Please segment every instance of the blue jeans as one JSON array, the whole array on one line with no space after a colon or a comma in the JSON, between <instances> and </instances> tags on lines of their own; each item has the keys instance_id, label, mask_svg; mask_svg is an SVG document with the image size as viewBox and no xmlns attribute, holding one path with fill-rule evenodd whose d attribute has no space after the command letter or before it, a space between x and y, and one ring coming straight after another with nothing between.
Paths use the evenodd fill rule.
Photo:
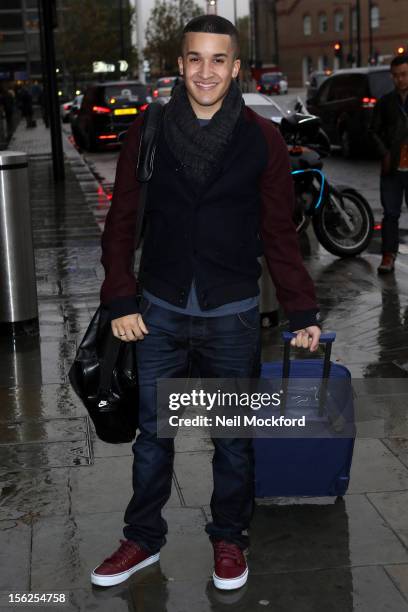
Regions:
<instances>
[{"instance_id":1,"label":"blue jeans","mask_svg":"<svg viewBox=\"0 0 408 612\"><path fill-rule=\"evenodd\" d=\"M399 219L401 212L403 200L405 195L405 200L408 206L408 172L403 172L399 171L388 175L382 176L380 180L381 201L384 212L382 227L382 253L386 252L397 253L399 245Z\"/></svg>"},{"instance_id":2,"label":"blue jeans","mask_svg":"<svg viewBox=\"0 0 408 612\"><path fill-rule=\"evenodd\" d=\"M247 378L259 376L260 358L260 328L258 307L242 313L218 317L202 317L179 314L151 303L142 297L141 312L149 333L142 341L137 341L137 350L139 381L139 433L133 446L133 496L125 512L124 535L153 553L157 552L166 542L167 524L160 512L170 497L174 454L174 439L157 438L156 380L160 378L188 378L193 364L202 378ZM223 539L235 543L243 549L248 546L248 537L241 532L248 529L253 510L254 487L252 439L226 439L214 438L213 475L214 486L211 501L212 522L207 524L206 531L212 539Z\"/></svg>"}]
</instances>

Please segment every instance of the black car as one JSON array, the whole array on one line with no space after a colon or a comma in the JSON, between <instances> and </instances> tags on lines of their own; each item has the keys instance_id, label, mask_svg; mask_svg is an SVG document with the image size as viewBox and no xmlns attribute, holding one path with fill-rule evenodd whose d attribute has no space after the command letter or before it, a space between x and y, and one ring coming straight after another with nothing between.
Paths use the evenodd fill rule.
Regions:
<instances>
[{"instance_id":1,"label":"black car","mask_svg":"<svg viewBox=\"0 0 408 612\"><path fill-rule=\"evenodd\" d=\"M109 81L90 85L85 92L80 109L72 122L72 131L75 142L80 147L90 151L109 145L116 145L122 141L128 129L138 114L144 112L151 101L150 92L148 87L136 81Z\"/></svg>"},{"instance_id":2,"label":"black car","mask_svg":"<svg viewBox=\"0 0 408 612\"><path fill-rule=\"evenodd\" d=\"M368 133L368 127L370 123L374 106L379 98L392 90L394 86L389 67L373 67L338 70L321 85L315 96L307 100L306 105L309 112L320 117L322 121L322 126L329 137L332 145L340 145L344 156L348 159L358 153L363 154L371 151L372 147Z\"/></svg>"}]
</instances>

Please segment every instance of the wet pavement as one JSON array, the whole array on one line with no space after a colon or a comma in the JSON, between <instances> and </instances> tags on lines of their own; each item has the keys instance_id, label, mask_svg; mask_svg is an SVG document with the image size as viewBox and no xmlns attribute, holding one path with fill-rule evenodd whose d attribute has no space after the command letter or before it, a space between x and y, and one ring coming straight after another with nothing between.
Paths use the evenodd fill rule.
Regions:
<instances>
[{"instance_id":1,"label":"wet pavement","mask_svg":"<svg viewBox=\"0 0 408 612\"><path fill-rule=\"evenodd\" d=\"M397 612L408 611L408 440L403 438L361 438L356 441L350 488L342 503L329 498L277 498L258 501L251 529L250 576L247 585L239 591L217 592L211 584L212 552L203 528L208 518L211 489L211 442L205 438L183 436L177 439L173 492L164 512L169 524L168 544L163 548L160 564L141 571L124 584L106 590L90 586L89 571L115 549L122 534L123 512L131 493L131 445L109 445L96 440L85 411L68 384L67 374L77 345L97 305L102 273L99 244L100 229L109 206L109 191L102 187L67 138L64 143L67 179L64 186L53 186L50 157L39 150L33 133L30 163L30 188L36 256L40 327L40 335L0 339L0 611L14 609L8 602L10 593L65 593L67 604L55 604L56 609L86 611L185 612L234 611L317 612L329 609L334 611ZM338 332L332 359L348 366L355 378L408 378L408 256L401 252L394 279L377 277L379 242L377 237L364 257L342 261L315 247L305 259L316 284L326 329ZM278 359L282 353L280 334L284 321L279 329L263 330L263 360ZM46 132L40 123L37 129L37 141L46 140ZM349 172L357 180L355 166ZM18 133L13 146L18 149Z\"/></svg>"}]
</instances>

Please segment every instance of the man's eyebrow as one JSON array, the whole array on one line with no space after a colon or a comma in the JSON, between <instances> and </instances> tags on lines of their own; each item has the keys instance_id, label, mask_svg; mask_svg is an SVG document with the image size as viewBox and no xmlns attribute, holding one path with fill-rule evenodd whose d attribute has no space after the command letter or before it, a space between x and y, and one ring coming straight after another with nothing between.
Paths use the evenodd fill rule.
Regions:
<instances>
[{"instance_id":1,"label":"man's eyebrow","mask_svg":"<svg viewBox=\"0 0 408 612\"><path fill-rule=\"evenodd\" d=\"M227 58L229 54L225 53L217 53L212 56L214 57L223 57ZM189 51L188 53L187 51L187 56L190 55L199 56L201 55L200 52L196 51Z\"/></svg>"}]
</instances>

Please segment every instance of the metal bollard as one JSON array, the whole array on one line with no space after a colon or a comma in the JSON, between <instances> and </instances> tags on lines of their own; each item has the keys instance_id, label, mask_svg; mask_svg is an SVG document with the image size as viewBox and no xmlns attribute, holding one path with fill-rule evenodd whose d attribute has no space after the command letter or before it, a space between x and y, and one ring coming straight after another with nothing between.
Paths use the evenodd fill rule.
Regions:
<instances>
[{"instance_id":1,"label":"metal bollard","mask_svg":"<svg viewBox=\"0 0 408 612\"><path fill-rule=\"evenodd\" d=\"M29 199L28 170L27 154L21 152L7 151L0 151L0 324L13 332L21 328L25 331L32 331L27 323L32 323L35 329L38 324L38 312L34 254L32 237L31 214Z\"/></svg>"}]
</instances>

